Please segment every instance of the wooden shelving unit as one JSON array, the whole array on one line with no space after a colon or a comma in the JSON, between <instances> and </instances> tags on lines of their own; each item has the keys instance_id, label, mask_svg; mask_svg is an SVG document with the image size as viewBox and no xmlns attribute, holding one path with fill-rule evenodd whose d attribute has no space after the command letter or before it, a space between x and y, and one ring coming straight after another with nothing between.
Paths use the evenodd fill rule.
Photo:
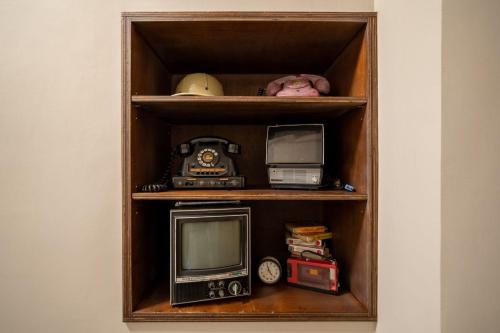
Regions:
<instances>
[{"instance_id":1,"label":"wooden shelving unit","mask_svg":"<svg viewBox=\"0 0 500 333\"><path fill-rule=\"evenodd\" d=\"M123 13L123 285L123 321L246 321L377 320L377 161L376 18L375 13L277 13L233 12L205 13ZM178 200L242 200L252 211L252 261L255 265L262 256L272 255L285 262L287 256L283 223L292 220L313 220L328 225L334 235L330 250L339 262L342 293L333 296L287 286L285 280L274 286L264 286L253 277L252 297L184 306L172 307L168 291L169 271L169 210ZM356 187L356 192L325 190L276 190L268 187L265 163L265 146L266 126L281 123L308 123L325 123L328 171ZM173 174L179 169L180 159L169 161L170 152L179 144L198 136L219 136L241 144L242 154L233 157L240 173L246 177L247 188L230 190L171 190L159 193L140 193L141 185L154 182L169 165ZM297 73L309 73L326 76L332 85L331 95L314 98L255 96L259 88L264 88L268 82L282 76ZM217 77L224 87L225 97L171 96L179 80L187 73L207 72Z\"/></svg>"}]
</instances>

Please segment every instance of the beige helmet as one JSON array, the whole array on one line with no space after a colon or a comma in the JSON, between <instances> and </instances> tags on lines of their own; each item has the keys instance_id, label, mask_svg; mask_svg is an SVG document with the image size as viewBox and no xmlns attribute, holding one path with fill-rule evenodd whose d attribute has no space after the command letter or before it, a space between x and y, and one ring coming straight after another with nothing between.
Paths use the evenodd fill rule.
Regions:
<instances>
[{"instance_id":1,"label":"beige helmet","mask_svg":"<svg viewBox=\"0 0 500 333\"><path fill-rule=\"evenodd\" d=\"M223 96L224 94L222 84L214 77L205 73L194 73L187 75L178 83L174 96L187 96L191 95L196 96Z\"/></svg>"}]
</instances>

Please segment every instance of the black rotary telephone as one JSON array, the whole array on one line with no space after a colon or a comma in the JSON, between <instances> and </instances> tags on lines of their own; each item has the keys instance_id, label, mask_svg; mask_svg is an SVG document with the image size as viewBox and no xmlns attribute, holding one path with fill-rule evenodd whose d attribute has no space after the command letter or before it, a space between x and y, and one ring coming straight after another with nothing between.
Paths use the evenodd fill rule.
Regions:
<instances>
[{"instance_id":1,"label":"black rotary telephone","mask_svg":"<svg viewBox=\"0 0 500 333\"><path fill-rule=\"evenodd\" d=\"M224 176L236 176L236 171L232 160L226 153L238 154L240 149L239 145L224 139L215 137L201 137L190 140L189 143L184 143L179 146L180 155L185 157L182 165L181 176L188 177L201 177Z\"/></svg>"},{"instance_id":2,"label":"black rotary telephone","mask_svg":"<svg viewBox=\"0 0 500 333\"><path fill-rule=\"evenodd\" d=\"M240 150L240 146L225 139L216 137L199 137L191 140L187 143L180 144L175 152L184 158L179 176L172 177L172 184L174 188L240 188L244 187L244 177L238 176L233 161L227 154L239 154ZM170 164L167 171L162 177L159 183L142 186L142 190L146 192L155 192L166 191L168 187L169 174ZM170 165L174 156L171 156Z\"/></svg>"}]
</instances>

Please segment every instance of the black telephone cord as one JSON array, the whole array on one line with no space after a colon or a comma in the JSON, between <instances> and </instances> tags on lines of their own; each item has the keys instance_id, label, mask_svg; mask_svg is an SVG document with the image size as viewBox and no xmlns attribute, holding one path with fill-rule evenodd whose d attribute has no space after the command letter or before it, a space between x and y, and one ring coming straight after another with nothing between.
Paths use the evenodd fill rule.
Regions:
<instances>
[{"instance_id":1,"label":"black telephone cord","mask_svg":"<svg viewBox=\"0 0 500 333\"><path fill-rule=\"evenodd\" d=\"M167 168L160 178L156 183L146 184L141 187L141 191L144 192L163 192L168 190L169 186L170 176L170 172L171 168L176 156L177 156L177 150L174 149L170 151L170 155L169 155Z\"/></svg>"}]
</instances>

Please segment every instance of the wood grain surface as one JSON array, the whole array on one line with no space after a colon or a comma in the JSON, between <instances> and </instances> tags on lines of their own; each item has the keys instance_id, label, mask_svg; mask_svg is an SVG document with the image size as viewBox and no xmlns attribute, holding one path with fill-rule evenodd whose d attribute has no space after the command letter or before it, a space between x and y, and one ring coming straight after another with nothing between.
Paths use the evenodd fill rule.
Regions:
<instances>
[{"instance_id":1,"label":"wood grain surface","mask_svg":"<svg viewBox=\"0 0 500 333\"><path fill-rule=\"evenodd\" d=\"M367 200L368 195L363 193L332 190L293 190L271 189L243 189L221 190L212 189L204 190L177 190L173 189L166 192L147 193L141 192L133 193L132 198L135 200L314 200Z\"/></svg>"},{"instance_id":2,"label":"wood grain surface","mask_svg":"<svg viewBox=\"0 0 500 333\"><path fill-rule=\"evenodd\" d=\"M360 97L333 97L329 96L315 97L287 97L265 96L231 96L213 97L191 96L132 96L133 105L139 105L143 107L142 112L154 113L172 123L191 123L195 122L210 123L265 123L272 124L278 122L323 122L335 119L346 112L358 109L366 105L366 98Z\"/></svg>"},{"instance_id":3,"label":"wood grain surface","mask_svg":"<svg viewBox=\"0 0 500 333\"><path fill-rule=\"evenodd\" d=\"M132 314L130 319L137 321L153 321L159 319L169 321L211 321L232 320L244 321L267 320L285 320L292 321L303 320L304 311L308 312L308 320L354 320L362 318L366 320L371 319L366 316L366 308L349 292L343 293L338 296L320 293L289 286L283 282L273 286L269 286L258 283L254 284L251 297L239 298L218 302L211 302L172 307L169 302L169 294L168 282L163 282L146 298L140 303ZM339 314L332 317L332 313Z\"/></svg>"}]
</instances>

